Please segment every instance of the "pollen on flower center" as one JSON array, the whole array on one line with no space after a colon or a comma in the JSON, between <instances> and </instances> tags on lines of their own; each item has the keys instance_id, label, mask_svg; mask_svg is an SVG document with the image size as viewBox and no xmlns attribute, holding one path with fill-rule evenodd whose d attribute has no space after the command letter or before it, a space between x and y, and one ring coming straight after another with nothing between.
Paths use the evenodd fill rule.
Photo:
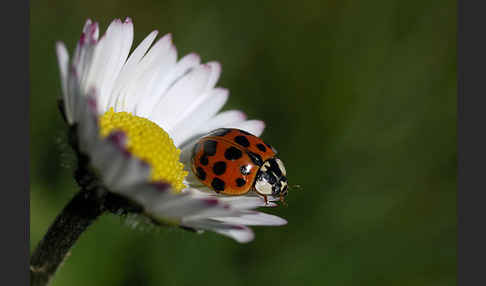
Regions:
<instances>
[{"instance_id":1,"label":"pollen on flower center","mask_svg":"<svg viewBox=\"0 0 486 286\"><path fill-rule=\"evenodd\" d=\"M113 130L122 130L127 136L127 148L132 154L148 163L152 167L151 176L151 181L164 181L170 183L175 190L179 191L184 188L183 180L188 173L183 170L183 165L179 160L181 149L177 149L172 140L166 132L156 124L145 118L139 117L126 112L114 112L112 107L107 112L102 115L99 120L100 126L100 132L103 137L108 136Z\"/></svg>"}]
</instances>

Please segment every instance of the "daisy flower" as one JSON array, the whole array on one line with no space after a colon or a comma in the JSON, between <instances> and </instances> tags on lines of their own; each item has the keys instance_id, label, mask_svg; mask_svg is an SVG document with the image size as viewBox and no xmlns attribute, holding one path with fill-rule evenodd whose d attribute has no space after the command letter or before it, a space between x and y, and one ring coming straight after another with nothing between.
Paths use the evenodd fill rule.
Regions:
<instances>
[{"instance_id":1,"label":"daisy flower","mask_svg":"<svg viewBox=\"0 0 486 286\"><path fill-rule=\"evenodd\" d=\"M99 37L98 23L87 20L74 53L70 59L65 45L59 42L56 47L63 91L62 106L64 116L72 131L73 145L82 155L89 171L96 176L108 193L116 194L137 206L139 212L157 223L173 225L198 231L209 230L232 238L239 242L250 242L254 237L250 225L286 225L286 220L276 216L257 211L257 207L274 206L278 198L270 197L268 203L252 192L242 196L223 196L208 189L195 179L190 167L190 152L196 139L217 128L237 128L258 136L263 132L264 122L257 120L246 120L244 113L237 110L219 112L228 98L228 90L215 86L222 70L218 62L201 63L198 54L189 54L178 60L176 50L169 33L156 41L157 31L153 31L130 53L133 40L133 22L128 18L123 22L117 19L112 22L103 36ZM82 185L89 186L90 182L81 176L77 180Z\"/></svg>"}]
</instances>

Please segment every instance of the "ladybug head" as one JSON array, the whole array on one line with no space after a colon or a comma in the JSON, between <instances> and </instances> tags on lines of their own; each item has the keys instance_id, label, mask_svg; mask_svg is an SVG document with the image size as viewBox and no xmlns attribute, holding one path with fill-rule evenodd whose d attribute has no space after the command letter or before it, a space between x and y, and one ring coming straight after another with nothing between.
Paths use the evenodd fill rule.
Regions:
<instances>
[{"instance_id":1,"label":"ladybug head","mask_svg":"<svg viewBox=\"0 0 486 286\"><path fill-rule=\"evenodd\" d=\"M258 171L255 181L255 188L256 192L262 195L269 195L277 197L287 195L287 190L288 186L287 182L286 171L283 163L280 159L275 157L268 160L264 162Z\"/></svg>"}]
</instances>

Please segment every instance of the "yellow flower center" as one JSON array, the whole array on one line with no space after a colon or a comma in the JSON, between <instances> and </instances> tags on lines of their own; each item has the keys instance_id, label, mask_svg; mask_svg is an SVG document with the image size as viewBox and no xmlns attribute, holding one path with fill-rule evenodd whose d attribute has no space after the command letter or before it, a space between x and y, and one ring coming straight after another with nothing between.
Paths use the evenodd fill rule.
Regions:
<instances>
[{"instance_id":1,"label":"yellow flower center","mask_svg":"<svg viewBox=\"0 0 486 286\"><path fill-rule=\"evenodd\" d=\"M126 112L114 112L112 107L107 112L102 115L99 120L100 126L100 132L102 137L108 136L112 131L119 130L123 131L127 137L127 143L126 147L132 154L148 163L151 167L151 181L164 181L170 183L175 190L179 191L184 188L183 179L187 176L188 172L183 170L183 165L179 160L181 149L177 149L172 140L166 132L156 124L147 119L136 116Z\"/></svg>"}]
</instances>

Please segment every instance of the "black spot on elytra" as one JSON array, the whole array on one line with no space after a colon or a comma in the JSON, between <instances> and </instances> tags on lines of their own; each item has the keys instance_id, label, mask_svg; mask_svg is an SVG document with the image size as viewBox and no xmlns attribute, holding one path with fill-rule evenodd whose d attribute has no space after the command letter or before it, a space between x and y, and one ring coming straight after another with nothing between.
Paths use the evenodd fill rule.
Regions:
<instances>
[{"instance_id":1,"label":"black spot on elytra","mask_svg":"<svg viewBox=\"0 0 486 286\"><path fill-rule=\"evenodd\" d=\"M204 181L206 178L206 174L204 170L200 167L197 167L196 171L196 175L199 179Z\"/></svg>"},{"instance_id":2,"label":"black spot on elytra","mask_svg":"<svg viewBox=\"0 0 486 286\"><path fill-rule=\"evenodd\" d=\"M246 180L242 178L238 178L237 180L236 178L236 183L238 187L241 187L245 185L246 184Z\"/></svg>"},{"instance_id":3,"label":"black spot on elytra","mask_svg":"<svg viewBox=\"0 0 486 286\"><path fill-rule=\"evenodd\" d=\"M231 133L231 129L225 128L221 128L217 129L209 133L208 136L223 136L229 133L230 131Z\"/></svg>"},{"instance_id":4,"label":"black spot on elytra","mask_svg":"<svg viewBox=\"0 0 486 286\"><path fill-rule=\"evenodd\" d=\"M204 151L207 156L213 156L216 152L217 145L217 141L212 140L208 140L203 143L203 147Z\"/></svg>"},{"instance_id":5,"label":"black spot on elytra","mask_svg":"<svg viewBox=\"0 0 486 286\"><path fill-rule=\"evenodd\" d=\"M263 162L263 161L260 155L257 154L253 152L248 152L248 154L253 163L259 166L262 166Z\"/></svg>"},{"instance_id":6,"label":"black spot on elytra","mask_svg":"<svg viewBox=\"0 0 486 286\"><path fill-rule=\"evenodd\" d=\"M206 153L204 153L200 158L200 162L202 165L207 166L209 162L208 163L208 159Z\"/></svg>"},{"instance_id":7,"label":"black spot on elytra","mask_svg":"<svg viewBox=\"0 0 486 286\"><path fill-rule=\"evenodd\" d=\"M225 188L225 182L222 180L218 178L214 178L211 183L212 188L217 192L220 192L224 190Z\"/></svg>"},{"instance_id":8,"label":"black spot on elytra","mask_svg":"<svg viewBox=\"0 0 486 286\"><path fill-rule=\"evenodd\" d=\"M244 147L249 147L250 145L250 141L249 143L248 139L244 136L239 135L241 136L236 136L234 139L235 142Z\"/></svg>"},{"instance_id":9,"label":"black spot on elytra","mask_svg":"<svg viewBox=\"0 0 486 286\"><path fill-rule=\"evenodd\" d=\"M242 157L242 151L237 148L232 146L227 149L226 150L224 154L225 158L228 160L236 160Z\"/></svg>"},{"instance_id":10,"label":"black spot on elytra","mask_svg":"<svg viewBox=\"0 0 486 286\"><path fill-rule=\"evenodd\" d=\"M263 152L266 152L266 148L265 145L264 145L260 143L256 145L259 150Z\"/></svg>"},{"instance_id":11,"label":"black spot on elytra","mask_svg":"<svg viewBox=\"0 0 486 286\"><path fill-rule=\"evenodd\" d=\"M221 175L225 173L226 169L226 163L222 161L217 161L213 166L213 172L217 175Z\"/></svg>"},{"instance_id":12,"label":"black spot on elytra","mask_svg":"<svg viewBox=\"0 0 486 286\"><path fill-rule=\"evenodd\" d=\"M241 166L240 171L242 175L247 175L251 173L251 166L249 165L243 165L245 166Z\"/></svg>"}]
</instances>

